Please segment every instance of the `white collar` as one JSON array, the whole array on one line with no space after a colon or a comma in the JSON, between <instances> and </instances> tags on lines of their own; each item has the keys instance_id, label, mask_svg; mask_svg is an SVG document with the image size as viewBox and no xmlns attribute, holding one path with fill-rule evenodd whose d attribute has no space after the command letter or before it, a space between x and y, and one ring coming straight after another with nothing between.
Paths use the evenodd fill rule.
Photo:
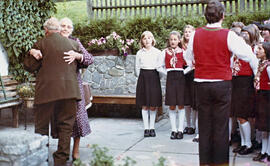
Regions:
<instances>
[{"instance_id":1,"label":"white collar","mask_svg":"<svg viewBox=\"0 0 270 166\"><path fill-rule=\"evenodd\" d=\"M221 28L222 27L221 22L215 22L217 23L207 24L206 27L215 28Z\"/></svg>"}]
</instances>

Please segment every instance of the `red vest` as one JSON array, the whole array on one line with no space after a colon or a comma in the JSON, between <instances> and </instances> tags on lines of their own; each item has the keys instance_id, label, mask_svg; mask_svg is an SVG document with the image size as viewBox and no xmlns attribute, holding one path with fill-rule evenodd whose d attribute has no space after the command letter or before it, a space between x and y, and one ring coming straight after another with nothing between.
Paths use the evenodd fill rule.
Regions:
<instances>
[{"instance_id":1,"label":"red vest","mask_svg":"<svg viewBox=\"0 0 270 166\"><path fill-rule=\"evenodd\" d=\"M165 53L165 65L166 69L175 68L183 68L185 61L184 63L183 52L176 53L176 56L177 60L175 64L175 67L172 66L171 61L173 56L166 50Z\"/></svg>"},{"instance_id":2,"label":"red vest","mask_svg":"<svg viewBox=\"0 0 270 166\"><path fill-rule=\"evenodd\" d=\"M240 64L241 66L240 67L240 71L235 75L238 76L252 76L253 72L248 62L242 61L244 60L239 59Z\"/></svg>"},{"instance_id":3,"label":"red vest","mask_svg":"<svg viewBox=\"0 0 270 166\"><path fill-rule=\"evenodd\" d=\"M230 58L231 54L228 48L227 43L227 38L229 30L225 29L203 27L196 30L194 38L193 49L195 61L195 78L206 79L213 79L232 80L232 72L230 66Z\"/></svg>"},{"instance_id":4,"label":"red vest","mask_svg":"<svg viewBox=\"0 0 270 166\"><path fill-rule=\"evenodd\" d=\"M267 71L267 69L266 71L267 67L265 67L265 68L262 72L260 76L260 90L270 90L270 84L269 86L270 80L268 76Z\"/></svg>"}]
</instances>

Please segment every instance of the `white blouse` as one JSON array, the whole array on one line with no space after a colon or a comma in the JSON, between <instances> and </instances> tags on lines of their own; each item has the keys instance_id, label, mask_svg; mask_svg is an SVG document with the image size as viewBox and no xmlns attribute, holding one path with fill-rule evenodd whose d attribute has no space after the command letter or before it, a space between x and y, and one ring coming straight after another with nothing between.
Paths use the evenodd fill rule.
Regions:
<instances>
[{"instance_id":1,"label":"white blouse","mask_svg":"<svg viewBox=\"0 0 270 166\"><path fill-rule=\"evenodd\" d=\"M161 51L158 49L154 47L152 47L148 50L147 50L144 48L141 49L137 52L136 57L135 72L136 76L139 76L140 70L141 69L145 69L152 70L156 69L157 71L162 70L162 62Z\"/></svg>"}]
</instances>

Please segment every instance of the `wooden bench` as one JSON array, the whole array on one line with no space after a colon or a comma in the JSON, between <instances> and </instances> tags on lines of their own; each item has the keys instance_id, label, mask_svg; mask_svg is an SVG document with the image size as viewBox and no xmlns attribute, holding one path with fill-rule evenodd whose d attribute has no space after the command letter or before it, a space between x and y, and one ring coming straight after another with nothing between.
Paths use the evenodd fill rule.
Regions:
<instances>
[{"instance_id":1,"label":"wooden bench","mask_svg":"<svg viewBox=\"0 0 270 166\"><path fill-rule=\"evenodd\" d=\"M136 96L126 95L93 95L93 98L92 103L103 104L130 104L135 105L136 103ZM158 109L156 121L158 121L162 119L163 111L162 107L159 107Z\"/></svg>"},{"instance_id":2,"label":"wooden bench","mask_svg":"<svg viewBox=\"0 0 270 166\"><path fill-rule=\"evenodd\" d=\"M19 108L23 102L20 99L17 94L17 90L16 90L18 83L16 80L14 80L12 76L8 75L9 76L2 76L0 82L0 119L1 117L1 110L7 108L11 108L12 110L13 123L13 127L17 128L19 125L19 111L18 113Z\"/></svg>"},{"instance_id":3,"label":"wooden bench","mask_svg":"<svg viewBox=\"0 0 270 166\"><path fill-rule=\"evenodd\" d=\"M136 98L135 96L123 95L94 95L93 98L92 103L97 103L114 104L136 104Z\"/></svg>"}]
</instances>

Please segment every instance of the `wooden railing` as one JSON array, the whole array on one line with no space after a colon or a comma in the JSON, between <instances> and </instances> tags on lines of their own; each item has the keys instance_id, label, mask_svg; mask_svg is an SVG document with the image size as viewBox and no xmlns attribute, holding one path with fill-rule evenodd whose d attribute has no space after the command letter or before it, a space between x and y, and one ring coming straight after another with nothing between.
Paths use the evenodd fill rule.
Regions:
<instances>
[{"instance_id":1,"label":"wooden railing","mask_svg":"<svg viewBox=\"0 0 270 166\"><path fill-rule=\"evenodd\" d=\"M91 19L107 18L112 17L117 17L123 19L128 17L139 16L149 16L153 17L162 16L180 16L199 15L203 15L205 7L208 1L209 0L87 0L88 13ZM270 9L270 0L219 0L222 1L226 9L226 15L237 14L240 12L250 12L266 10L266 11Z\"/></svg>"}]
</instances>

